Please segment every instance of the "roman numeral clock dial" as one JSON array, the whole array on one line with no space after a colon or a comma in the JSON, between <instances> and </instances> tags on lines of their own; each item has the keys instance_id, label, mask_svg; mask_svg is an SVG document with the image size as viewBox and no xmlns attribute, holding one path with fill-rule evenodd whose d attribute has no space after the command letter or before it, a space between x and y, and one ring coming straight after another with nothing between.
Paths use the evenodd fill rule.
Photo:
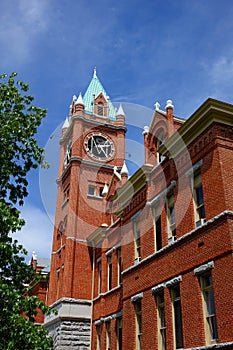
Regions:
<instances>
[{"instance_id":1,"label":"roman numeral clock dial","mask_svg":"<svg viewBox=\"0 0 233 350\"><path fill-rule=\"evenodd\" d=\"M89 155L93 158L100 160L107 160L113 157L114 153L115 150L113 141L107 136L101 133L97 132L93 133L91 133L86 136L84 142L84 146L87 153Z\"/></svg>"}]
</instances>

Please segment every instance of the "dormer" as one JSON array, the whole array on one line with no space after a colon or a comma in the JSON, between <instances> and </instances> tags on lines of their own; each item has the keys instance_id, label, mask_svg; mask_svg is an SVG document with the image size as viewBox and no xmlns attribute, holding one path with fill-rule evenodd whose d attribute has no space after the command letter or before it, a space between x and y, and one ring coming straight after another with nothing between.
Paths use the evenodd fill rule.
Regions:
<instances>
[{"instance_id":1,"label":"dormer","mask_svg":"<svg viewBox=\"0 0 233 350\"><path fill-rule=\"evenodd\" d=\"M103 117L108 117L108 100L105 98L103 93L101 91L97 97L93 96L93 114Z\"/></svg>"}]
</instances>

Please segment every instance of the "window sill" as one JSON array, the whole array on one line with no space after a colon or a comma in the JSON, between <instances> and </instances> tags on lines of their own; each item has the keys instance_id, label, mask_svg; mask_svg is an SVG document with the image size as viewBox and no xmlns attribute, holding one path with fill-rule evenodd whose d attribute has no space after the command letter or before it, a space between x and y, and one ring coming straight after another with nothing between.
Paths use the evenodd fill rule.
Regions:
<instances>
[{"instance_id":1,"label":"window sill","mask_svg":"<svg viewBox=\"0 0 233 350\"><path fill-rule=\"evenodd\" d=\"M100 200L104 199L103 198L102 196L99 196L87 194L87 197L90 198Z\"/></svg>"},{"instance_id":2,"label":"window sill","mask_svg":"<svg viewBox=\"0 0 233 350\"><path fill-rule=\"evenodd\" d=\"M93 301L95 301L102 297L107 295L119 289L121 289L122 285L122 283L117 286L106 292L102 293L101 293L97 296L94 298L93 297Z\"/></svg>"}]
</instances>

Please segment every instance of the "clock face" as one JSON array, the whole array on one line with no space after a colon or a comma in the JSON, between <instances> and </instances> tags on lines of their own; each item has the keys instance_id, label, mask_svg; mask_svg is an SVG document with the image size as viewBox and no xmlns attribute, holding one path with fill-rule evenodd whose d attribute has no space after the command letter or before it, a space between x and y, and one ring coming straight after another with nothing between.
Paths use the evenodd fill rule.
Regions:
<instances>
[{"instance_id":1,"label":"clock face","mask_svg":"<svg viewBox=\"0 0 233 350\"><path fill-rule=\"evenodd\" d=\"M113 142L109 137L98 132L94 132L89 134L88 134L85 139L84 144L85 149L89 155L97 159L102 160L108 159L112 157L114 153L114 146Z\"/></svg>"}]
</instances>

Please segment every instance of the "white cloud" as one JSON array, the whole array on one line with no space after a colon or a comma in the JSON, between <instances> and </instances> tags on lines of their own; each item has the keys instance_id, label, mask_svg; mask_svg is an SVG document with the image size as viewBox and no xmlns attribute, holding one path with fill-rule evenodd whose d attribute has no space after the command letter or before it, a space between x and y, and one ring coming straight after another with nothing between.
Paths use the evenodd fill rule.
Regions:
<instances>
[{"instance_id":1,"label":"white cloud","mask_svg":"<svg viewBox=\"0 0 233 350\"><path fill-rule=\"evenodd\" d=\"M25 205L22 210L21 214L22 218L26 221L26 224L21 231L12 235L13 239L17 239L19 243L23 245L23 247L27 249L28 253L28 257L27 260L30 260L33 251L35 251L38 257L45 258L49 258L51 254L51 250L53 231L53 225L46 213L39 208L29 205Z\"/></svg>"}]
</instances>

